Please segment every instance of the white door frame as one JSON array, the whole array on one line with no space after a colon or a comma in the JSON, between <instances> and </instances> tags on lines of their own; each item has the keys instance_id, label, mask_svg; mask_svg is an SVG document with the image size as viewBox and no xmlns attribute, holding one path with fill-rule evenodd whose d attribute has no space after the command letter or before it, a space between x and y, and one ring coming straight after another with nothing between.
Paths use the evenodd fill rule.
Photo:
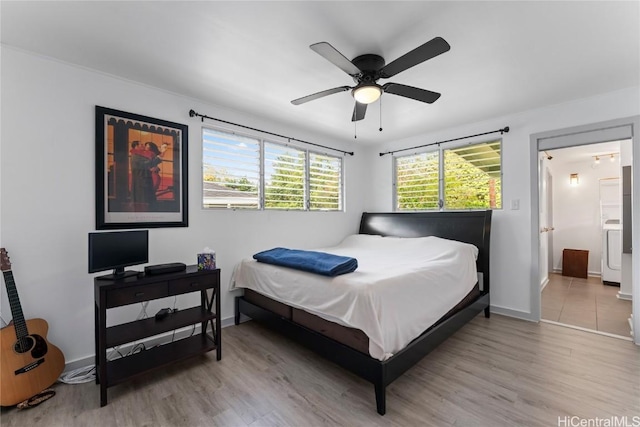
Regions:
<instances>
[{"instance_id":1,"label":"white door frame","mask_svg":"<svg viewBox=\"0 0 640 427\"><path fill-rule=\"evenodd\" d=\"M539 261L540 234L539 201L539 151L603 142L632 139L632 182L633 218L640 218L640 115L625 118L532 134L530 138L531 196L531 248L532 264L530 272L530 287L531 315L534 321L539 321L541 317L541 303ZM632 252L632 293L635 297L632 303L634 342L640 346L640 221L634 221L632 229L632 247L639 248Z\"/></svg>"}]
</instances>

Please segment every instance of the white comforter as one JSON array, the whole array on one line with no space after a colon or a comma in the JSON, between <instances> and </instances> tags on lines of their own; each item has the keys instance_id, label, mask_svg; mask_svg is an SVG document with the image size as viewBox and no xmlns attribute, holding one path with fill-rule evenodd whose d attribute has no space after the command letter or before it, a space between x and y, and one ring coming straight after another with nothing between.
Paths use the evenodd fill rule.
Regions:
<instances>
[{"instance_id":1,"label":"white comforter","mask_svg":"<svg viewBox=\"0 0 640 427\"><path fill-rule=\"evenodd\" d=\"M313 249L333 254L353 257L358 260L358 267L355 272L331 278L315 274L258 262L252 259L243 260L236 268L231 286L251 289L271 298L345 326L360 329L369 337L369 355L379 360L385 360L404 347L445 314L469 293L477 281L476 260L478 250L474 245L433 237L409 238L385 237L370 235L351 235L336 247Z\"/></svg>"}]
</instances>

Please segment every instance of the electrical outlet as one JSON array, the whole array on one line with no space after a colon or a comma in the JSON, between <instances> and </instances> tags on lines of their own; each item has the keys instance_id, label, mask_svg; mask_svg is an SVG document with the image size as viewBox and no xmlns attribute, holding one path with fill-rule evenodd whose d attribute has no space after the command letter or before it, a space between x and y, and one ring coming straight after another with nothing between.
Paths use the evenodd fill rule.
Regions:
<instances>
[{"instance_id":1,"label":"electrical outlet","mask_svg":"<svg viewBox=\"0 0 640 427\"><path fill-rule=\"evenodd\" d=\"M520 208L520 203L519 199L513 199L511 202L511 209L514 210L519 210Z\"/></svg>"}]
</instances>

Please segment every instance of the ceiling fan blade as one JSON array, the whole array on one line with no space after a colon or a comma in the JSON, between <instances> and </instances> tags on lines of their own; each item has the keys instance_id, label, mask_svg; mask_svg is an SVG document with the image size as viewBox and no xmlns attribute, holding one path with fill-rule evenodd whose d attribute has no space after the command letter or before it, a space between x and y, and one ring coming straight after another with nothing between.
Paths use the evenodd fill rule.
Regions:
<instances>
[{"instance_id":1,"label":"ceiling fan blade","mask_svg":"<svg viewBox=\"0 0 640 427\"><path fill-rule=\"evenodd\" d=\"M384 92L413 99L419 101L427 103L432 103L436 101L441 95L440 93L430 91L414 87L401 84L393 83L386 83L383 87Z\"/></svg>"},{"instance_id":2,"label":"ceiling fan blade","mask_svg":"<svg viewBox=\"0 0 640 427\"><path fill-rule=\"evenodd\" d=\"M310 48L348 74L353 76L361 73L361 70L358 68L349 60L330 44L326 42L321 42L310 45Z\"/></svg>"},{"instance_id":3,"label":"ceiling fan blade","mask_svg":"<svg viewBox=\"0 0 640 427\"><path fill-rule=\"evenodd\" d=\"M364 119L367 108L367 104L356 102L354 108L354 110L352 116L352 122L358 121Z\"/></svg>"},{"instance_id":4,"label":"ceiling fan blade","mask_svg":"<svg viewBox=\"0 0 640 427\"><path fill-rule=\"evenodd\" d=\"M435 37L435 38L418 47L393 61L381 69L381 78L389 78L416 65L450 50L450 46L442 37Z\"/></svg>"},{"instance_id":5,"label":"ceiling fan blade","mask_svg":"<svg viewBox=\"0 0 640 427\"><path fill-rule=\"evenodd\" d=\"M346 91L352 89L351 87L347 86L340 86L342 87L337 87L312 94L307 96L292 100L291 103L294 105L299 105L316 99L336 93Z\"/></svg>"}]
</instances>

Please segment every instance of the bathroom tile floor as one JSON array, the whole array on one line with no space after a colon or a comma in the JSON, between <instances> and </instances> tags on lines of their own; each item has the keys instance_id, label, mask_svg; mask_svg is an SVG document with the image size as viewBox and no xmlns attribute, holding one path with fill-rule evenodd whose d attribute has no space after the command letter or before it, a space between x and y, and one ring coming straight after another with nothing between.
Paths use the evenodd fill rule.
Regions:
<instances>
[{"instance_id":1,"label":"bathroom tile floor","mask_svg":"<svg viewBox=\"0 0 640 427\"><path fill-rule=\"evenodd\" d=\"M620 287L603 285L599 277L590 277L586 279L564 276L553 273L549 275L549 282L544 289L541 296L542 319L548 320L630 338L630 328L628 320L631 314L631 301L623 300L616 298Z\"/></svg>"}]
</instances>

